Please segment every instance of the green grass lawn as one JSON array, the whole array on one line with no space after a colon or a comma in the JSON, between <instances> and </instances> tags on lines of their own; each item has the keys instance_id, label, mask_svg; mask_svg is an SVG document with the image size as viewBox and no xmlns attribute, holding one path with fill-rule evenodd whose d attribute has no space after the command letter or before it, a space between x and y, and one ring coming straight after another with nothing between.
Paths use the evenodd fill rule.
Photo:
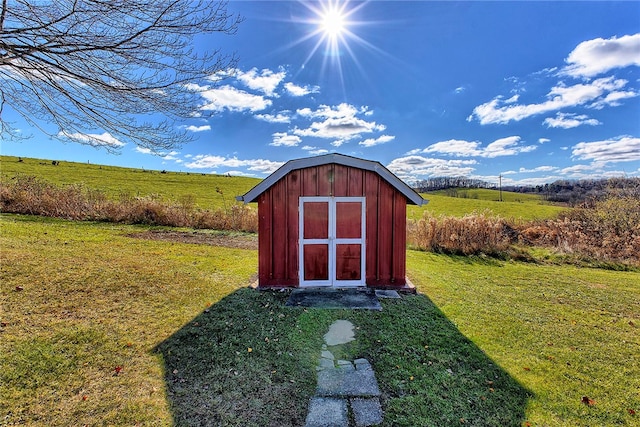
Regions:
<instances>
[{"instance_id":1,"label":"green grass lawn","mask_svg":"<svg viewBox=\"0 0 640 427\"><path fill-rule=\"evenodd\" d=\"M348 319L356 325L356 341L342 349L344 357L365 357L372 363L381 389L386 426L452 425L515 426L638 425L640 408L640 339L640 274L566 266L529 264L478 258L463 258L408 251L408 272L421 294L383 302L383 312L285 309L286 292L260 292L245 288L257 271L257 251L194 244L136 239L129 236L149 228L68 221L0 214L0 424L45 426L68 425L178 425L263 426L302 425L314 390L322 337L334 319Z\"/></svg>"}]
</instances>

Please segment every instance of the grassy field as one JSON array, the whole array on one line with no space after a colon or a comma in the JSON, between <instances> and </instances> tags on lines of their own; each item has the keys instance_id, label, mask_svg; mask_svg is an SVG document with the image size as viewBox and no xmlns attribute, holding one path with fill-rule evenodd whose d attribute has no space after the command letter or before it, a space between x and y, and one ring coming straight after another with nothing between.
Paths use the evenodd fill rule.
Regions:
<instances>
[{"instance_id":1,"label":"grassy field","mask_svg":"<svg viewBox=\"0 0 640 427\"><path fill-rule=\"evenodd\" d=\"M187 197L192 198L196 205L203 209L223 208L235 202L235 196L244 194L260 181L254 178L236 177L196 173L161 173L153 171L67 162L61 162L55 167L50 160L25 158L19 163L17 157L0 156L0 179L6 180L18 174L40 177L52 183L65 185L82 183L88 188L101 190L114 199L122 195L133 196L146 196L154 194L166 200L179 201ZM488 211L501 217L528 220L554 217L564 208L544 203L539 196L516 193L503 192L503 202L499 202L499 194L497 190L464 190L468 198L447 196L442 192L423 194L430 204L420 208L413 206L408 206L408 218L419 219L426 212L437 215L463 216L470 213Z\"/></svg>"},{"instance_id":2,"label":"grassy field","mask_svg":"<svg viewBox=\"0 0 640 427\"><path fill-rule=\"evenodd\" d=\"M408 206L408 217L412 219L419 219L427 211L435 216L442 215L460 217L475 212L483 212L509 219L522 220L530 220L552 218L567 208L556 205L545 203L539 195L502 192L503 202L499 201L499 191L487 189L472 189L466 190L468 197L451 197L442 192L435 192L422 194L423 198L428 199L429 203L424 207Z\"/></svg>"},{"instance_id":3,"label":"grassy field","mask_svg":"<svg viewBox=\"0 0 640 427\"><path fill-rule=\"evenodd\" d=\"M256 291L245 288L257 271L257 251L135 238L131 234L147 232L148 227L69 221L3 214L0 218L0 425L64 426L69 425L171 425L266 426L302 425L315 385L315 372L323 335L334 319L349 319L356 325L356 342L343 348L344 356L370 359L381 387L386 426L453 425L496 426L589 426L638 425L640 408L640 340L640 274L565 266L529 264L408 251L408 271L421 294L383 303L383 312L285 309L286 293Z\"/></svg>"},{"instance_id":4,"label":"grassy field","mask_svg":"<svg viewBox=\"0 0 640 427\"><path fill-rule=\"evenodd\" d=\"M179 172L162 173L158 171L148 171L137 169L69 162L61 162L56 166L49 160L25 158L19 163L17 157L7 156L0 156L0 179L5 180L19 174L38 177L59 185L82 184L91 189L99 189L111 197L117 198L123 195L136 197L141 196L156 195L166 200L177 201L186 196L193 197L195 204L204 209L220 208L235 203L235 196L243 194L258 183L259 179L243 177L232 177L221 175ZM220 189L222 194L215 190Z\"/></svg>"}]
</instances>

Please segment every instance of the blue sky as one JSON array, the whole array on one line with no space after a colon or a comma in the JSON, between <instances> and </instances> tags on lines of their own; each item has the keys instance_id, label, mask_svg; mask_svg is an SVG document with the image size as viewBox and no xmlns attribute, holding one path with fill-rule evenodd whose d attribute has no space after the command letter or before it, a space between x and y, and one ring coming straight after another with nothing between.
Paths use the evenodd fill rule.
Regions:
<instances>
[{"instance_id":1,"label":"blue sky","mask_svg":"<svg viewBox=\"0 0 640 427\"><path fill-rule=\"evenodd\" d=\"M231 1L229 9L245 17L236 35L197 39L196 49L219 49L239 56L238 67L192 86L202 94L202 103L192 118L176 125L195 133L195 142L156 155L105 136L105 143L117 148L119 154L76 144L57 142L28 127L8 109L2 115L33 137L23 142L2 141L2 154L175 171L244 175L263 178L289 159L336 152L379 161L407 182L435 176L467 176L497 183L500 174L504 184L540 184L557 180L615 176L640 176L640 2L359 2ZM326 17L340 14L342 23L327 22ZM205 112L216 112L212 119L198 118Z\"/></svg>"}]
</instances>

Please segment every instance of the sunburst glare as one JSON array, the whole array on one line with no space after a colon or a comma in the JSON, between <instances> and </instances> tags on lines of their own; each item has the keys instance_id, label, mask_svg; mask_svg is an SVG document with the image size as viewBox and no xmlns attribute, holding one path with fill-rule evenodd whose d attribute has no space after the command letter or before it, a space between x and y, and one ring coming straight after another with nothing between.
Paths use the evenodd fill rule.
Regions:
<instances>
[{"instance_id":1,"label":"sunburst glare","mask_svg":"<svg viewBox=\"0 0 640 427\"><path fill-rule=\"evenodd\" d=\"M343 15L343 11L336 8L331 8L326 10L321 18L321 22L320 27L327 37L331 38L335 38L339 37L346 28L345 23L345 19Z\"/></svg>"},{"instance_id":2,"label":"sunburst glare","mask_svg":"<svg viewBox=\"0 0 640 427\"><path fill-rule=\"evenodd\" d=\"M369 2L365 1L333 0L299 1L299 4L308 10L306 16L297 16L291 20L304 25L308 30L304 36L282 48L288 50L297 45L311 41L312 45L299 69L303 71L314 57L321 56L322 61L320 69L321 74L326 75L330 73L333 80L340 83L345 90L344 83L343 67L347 65L356 67L366 80L367 73L355 54L362 49L390 59L390 55L369 42L356 33L368 26L385 24L380 21L361 20L362 10Z\"/></svg>"},{"instance_id":3,"label":"sunburst glare","mask_svg":"<svg viewBox=\"0 0 640 427\"><path fill-rule=\"evenodd\" d=\"M323 63L323 70L326 66L328 60L337 68L340 75L342 75L341 57L347 52L353 60L357 62L349 43L351 41L368 44L353 32L352 28L364 23L351 20L353 14L366 4L361 2L353 8L348 0L328 0L319 2L306 2L302 4L308 8L312 15L303 21L313 28L302 41L309 39L316 39L315 44L305 60L303 66L320 50L324 54Z\"/></svg>"}]
</instances>

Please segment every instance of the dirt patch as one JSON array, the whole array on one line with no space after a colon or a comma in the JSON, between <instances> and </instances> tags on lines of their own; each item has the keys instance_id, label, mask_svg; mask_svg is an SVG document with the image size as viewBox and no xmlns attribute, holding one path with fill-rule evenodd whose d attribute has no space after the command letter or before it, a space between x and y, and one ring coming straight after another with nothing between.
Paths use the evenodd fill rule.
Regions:
<instances>
[{"instance_id":1,"label":"dirt patch","mask_svg":"<svg viewBox=\"0 0 640 427\"><path fill-rule=\"evenodd\" d=\"M258 239L257 235L243 235L213 234L196 231L192 232L170 231L164 230L149 230L144 232L127 234L128 237L150 240L156 240L195 244L200 244L232 248L258 250Z\"/></svg>"}]
</instances>

